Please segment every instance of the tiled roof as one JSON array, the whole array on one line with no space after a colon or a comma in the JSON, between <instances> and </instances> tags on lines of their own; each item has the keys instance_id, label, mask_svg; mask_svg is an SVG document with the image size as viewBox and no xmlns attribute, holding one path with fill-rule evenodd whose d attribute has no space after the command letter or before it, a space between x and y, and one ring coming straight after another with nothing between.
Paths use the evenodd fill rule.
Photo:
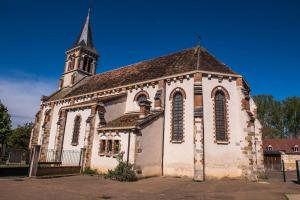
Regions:
<instances>
[{"instance_id":1,"label":"tiled roof","mask_svg":"<svg viewBox=\"0 0 300 200\"><path fill-rule=\"evenodd\" d=\"M140 114L141 113L129 113L122 116L109 122L103 127L102 127L97 130L102 130L121 129L130 129L142 127L146 124L151 122L156 119L156 118L162 114L162 112L153 112L144 118L139 118Z\"/></svg>"},{"instance_id":2,"label":"tiled roof","mask_svg":"<svg viewBox=\"0 0 300 200\"><path fill-rule=\"evenodd\" d=\"M198 58L197 53L198 48L190 48L172 54L141 62L106 72L89 77L87 77L83 80L77 85L68 92L64 97L69 97L89 93L96 91L108 89L136 83L174 75L188 72L193 71L197 69L197 62ZM200 48L200 55L199 70L205 71L222 73L227 74L237 74L227 66L219 61L213 56L209 53L204 48ZM58 99L50 96L49 100L56 100Z\"/></svg>"},{"instance_id":3,"label":"tiled roof","mask_svg":"<svg viewBox=\"0 0 300 200\"><path fill-rule=\"evenodd\" d=\"M275 151L282 151L286 153L296 153L293 151L293 147L297 144L300 149L300 139L264 139L263 142L263 147L264 151L267 151L267 147L270 145L272 146L272 150Z\"/></svg>"}]
</instances>

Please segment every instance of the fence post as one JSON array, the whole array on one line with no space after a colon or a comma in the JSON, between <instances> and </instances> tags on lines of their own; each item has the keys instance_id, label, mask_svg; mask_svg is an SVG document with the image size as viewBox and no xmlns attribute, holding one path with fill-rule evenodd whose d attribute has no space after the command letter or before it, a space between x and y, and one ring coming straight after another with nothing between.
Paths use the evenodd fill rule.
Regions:
<instances>
[{"instance_id":1,"label":"fence post","mask_svg":"<svg viewBox=\"0 0 300 200\"><path fill-rule=\"evenodd\" d=\"M284 160L282 160L282 165L283 177L285 183L286 181L285 167Z\"/></svg>"},{"instance_id":2,"label":"fence post","mask_svg":"<svg viewBox=\"0 0 300 200\"><path fill-rule=\"evenodd\" d=\"M31 157L29 169L29 177L32 177L37 175L37 171L39 158L40 155L41 145L34 145L31 153Z\"/></svg>"},{"instance_id":3,"label":"fence post","mask_svg":"<svg viewBox=\"0 0 300 200\"><path fill-rule=\"evenodd\" d=\"M296 160L296 164L297 176L297 181L300 186L300 173L299 164L300 160Z\"/></svg>"},{"instance_id":4,"label":"fence post","mask_svg":"<svg viewBox=\"0 0 300 200\"><path fill-rule=\"evenodd\" d=\"M81 148L80 156L79 165L81 166L80 173L82 173L84 169L84 158L86 150L86 148Z\"/></svg>"}]
</instances>

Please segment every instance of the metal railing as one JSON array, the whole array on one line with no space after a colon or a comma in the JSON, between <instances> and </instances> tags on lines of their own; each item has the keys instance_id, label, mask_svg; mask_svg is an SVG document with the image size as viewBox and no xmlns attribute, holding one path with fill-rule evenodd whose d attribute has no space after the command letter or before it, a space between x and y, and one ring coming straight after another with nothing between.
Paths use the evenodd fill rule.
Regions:
<instances>
[{"instance_id":1,"label":"metal railing","mask_svg":"<svg viewBox=\"0 0 300 200\"><path fill-rule=\"evenodd\" d=\"M69 166L73 165L74 166L78 166L80 165L81 151L75 150L69 150L57 151L53 149L49 149L41 152L40 158L39 162L46 164L47 163L51 163L61 165Z\"/></svg>"},{"instance_id":2,"label":"metal railing","mask_svg":"<svg viewBox=\"0 0 300 200\"><path fill-rule=\"evenodd\" d=\"M23 165L28 164L29 160L29 151L26 149L7 149L7 150L3 155L3 157L0 157L0 165Z\"/></svg>"}]
</instances>

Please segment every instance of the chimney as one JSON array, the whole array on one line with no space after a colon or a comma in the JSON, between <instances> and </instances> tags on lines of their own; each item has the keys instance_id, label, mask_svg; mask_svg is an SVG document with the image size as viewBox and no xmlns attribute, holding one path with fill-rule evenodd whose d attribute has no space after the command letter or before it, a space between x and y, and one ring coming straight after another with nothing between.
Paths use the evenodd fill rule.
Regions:
<instances>
[{"instance_id":1,"label":"chimney","mask_svg":"<svg viewBox=\"0 0 300 200\"><path fill-rule=\"evenodd\" d=\"M140 110L140 114L139 118L143 118L147 116L149 114L150 114L151 103L152 103L151 101L147 100L143 100L139 102Z\"/></svg>"}]
</instances>

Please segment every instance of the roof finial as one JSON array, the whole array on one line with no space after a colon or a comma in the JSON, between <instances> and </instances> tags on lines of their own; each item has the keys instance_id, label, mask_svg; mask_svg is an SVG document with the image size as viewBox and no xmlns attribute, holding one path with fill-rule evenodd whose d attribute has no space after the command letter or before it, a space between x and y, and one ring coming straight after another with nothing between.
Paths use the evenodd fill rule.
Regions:
<instances>
[{"instance_id":1,"label":"roof finial","mask_svg":"<svg viewBox=\"0 0 300 200\"><path fill-rule=\"evenodd\" d=\"M88 11L88 18L90 16L91 8L89 8Z\"/></svg>"},{"instance_id":2,"label":"roof finial","mask_svg":"<svg viewBox=\"0 0 300 200\"><path fill-rule=\"evenodd\" d=\"M197 46L200 47L201 47L201 36L199 34L197 37Z\"/></svg>"}]
</instances>

